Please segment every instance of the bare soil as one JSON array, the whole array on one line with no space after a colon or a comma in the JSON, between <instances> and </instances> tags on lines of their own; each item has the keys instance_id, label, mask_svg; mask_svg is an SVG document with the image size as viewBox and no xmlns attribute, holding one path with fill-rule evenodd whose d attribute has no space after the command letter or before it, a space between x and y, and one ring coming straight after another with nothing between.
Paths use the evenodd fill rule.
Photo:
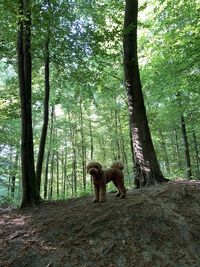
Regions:
<instances>
[{"instance_id":1,"label":"bare soil","mask_svg":"<svg viewBox=\"0 0 200 267\"><path fill-rule=\"evenodd\" d=\"M107 203L91 203L92 197L84 197L62 201L47 202L41 203L37 208L21 210L6 208L0 208L0 267L112 267L200 267L200 182L194 182L182 181L180 182L170 182L164 185L159 185L137 190L130 190L126 199L117 199L114 194L107 193Z\"/></svg>"}]
</instances>

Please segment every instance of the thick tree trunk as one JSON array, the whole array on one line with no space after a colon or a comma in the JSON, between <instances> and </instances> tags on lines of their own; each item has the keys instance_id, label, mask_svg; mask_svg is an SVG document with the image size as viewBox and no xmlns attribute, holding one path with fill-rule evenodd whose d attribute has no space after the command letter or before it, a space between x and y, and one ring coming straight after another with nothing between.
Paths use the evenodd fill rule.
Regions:
<instances>
[{"instance_id":1,"label":"thick tree trunk","mask_svg":"<svg viewBox=\"0 0 200 267\"><path fill-rule=\"evenodd\" d=\"M138 5L138 1L126 0L125 12L124 31L123 45L124 51L124 63L125 85L127 91L129 111L130 118L131 134L135 159L135 168L136 172L135 177L135 183L137 187L159 183L168 180L163 177L160 169L154 148L152 141L148 124L142 91L140 79L138 62L137 51L137 23Z\"/></svg>"},{"instance_id":2,"label":"thick tree trunk","mask_svg":"<svg viewBox=\"0 0 200 267\"><path fill-rule=\"evenodd\" d=\"M21 207L30 206L38 202L38 196L36 188L36 182L34 162L33 138L32 125L32 107L31 98L32 90L31 86L32 78L31 76L32 72L31 43L31 10L30 12L31 1L25 0L19 0L19 17L18 40L17 45L18 67L18 73L20 93L21 111L22 132L21 137L21 153L22 175L22 185L23 189L22 196L22 202Z\"/></svg>"}]
</instances>

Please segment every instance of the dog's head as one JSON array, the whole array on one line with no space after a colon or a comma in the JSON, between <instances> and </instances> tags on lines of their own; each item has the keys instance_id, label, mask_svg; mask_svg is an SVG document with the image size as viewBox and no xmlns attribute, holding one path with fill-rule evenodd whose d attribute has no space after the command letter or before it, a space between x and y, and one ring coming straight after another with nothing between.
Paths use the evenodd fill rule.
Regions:
<instances>
[{"instance_id":1,"label":"dog's head","mask_svg":"<svg viewBox=\"0 0 200 267\"><path fill-rule=\"evenodd\" d=\"M89 173L91 175L98 175L102 170L102 165L100 163L96 162L92 162L88 164L87 167L87 173Z\"/></svg>"},{"instance_id":2,"label":"dog's head","mask_svg":"<svg viewBox=\"0 0 200 267\"><path fill-rule=\"evenodd\" d=\"M111 165L111 168L119 169L123 171L124 167L124 164L120 161L116 161L112 163L114 164Z\"/></svg>"}]
</instances>

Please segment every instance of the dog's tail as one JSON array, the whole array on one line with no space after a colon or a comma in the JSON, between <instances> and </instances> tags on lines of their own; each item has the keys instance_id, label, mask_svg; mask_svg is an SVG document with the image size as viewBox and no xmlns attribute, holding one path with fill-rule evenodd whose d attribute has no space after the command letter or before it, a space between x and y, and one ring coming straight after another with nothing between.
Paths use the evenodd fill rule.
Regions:
<instances>
[{"instance_id":1,"label":"dog's tail","mask_svg":"<svg viewBox=\"0 0 200 267\"><path fill-rule=\"evenodd\" d=\"M112 163L111 168L120 169L122 172L124 168L124 164L120 161L116 161Z\"/></svg>"}]
</instances>

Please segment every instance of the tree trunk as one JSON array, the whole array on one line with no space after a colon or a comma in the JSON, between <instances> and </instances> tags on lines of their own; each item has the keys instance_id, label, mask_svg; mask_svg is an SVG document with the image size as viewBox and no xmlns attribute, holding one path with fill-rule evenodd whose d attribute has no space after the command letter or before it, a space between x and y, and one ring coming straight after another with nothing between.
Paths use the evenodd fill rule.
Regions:
<instances>
[{"instance_id":1,"label":"tree trunk","mask_svg":"<svg viewBox=\"0 0 200 267\"><path fill-rule=\"evenodd\" d=\"M196 135L194 129L193 131L193 135L194 147L195 153L196 163L198 176L198 178L200 173L199 162L199 152L197 140Z\"/></svg>"},{"instance_id":2,"label":"tree trunk","mask_svg":"<svg viewBox=\"0 0 200 267\"><path fill-rule=\"evenodd\" d=\"M118 117L118 112L116 108L114 111L114 116L111 117L114 117L115 129L115 140L114 138L115 144L115 149L113 149L117 152L116 156L116 160L120 160L121 158L120 148L119 133ZM115 100L115 104L117 105L116 101L116 97Z\"/></svg>"},{"instance_id":3,"label":"tree trunk","mask_svg":"<svg viewBox=\"0 0 200 267\"><path fill-rule=\"evenodd\" d=\"M49 167L50 155L51 151L50 150L50 146L49 149L47 153L46 160L45 174L44 179L44 199L48 198L47 197L48 185L48 179Z\"/></svg>"},{"instance_id":4,"label":"tree trunk","mask_svg":"<svg viewBox=\"0 0 200 267\"><path fill-rule=\"evenodd\" d=\"M170 167L168 155L166 147L166 142L164 137L161 131L159 130L157 131L159 132L161 139L161 144L163 148L164 153L165 165L166 170L169 175L170 173Z\"/></svg>"},{"instance_id":5,"label":"tree trunk","mask_svg":"<svg viewBox=\"0 0 200 267\"><path fill-rule=\"evenodd\" d=\"M82 169L83 185L83 189L86 190L86 147L85 143L84 128L83 117L83 113L82 100L80 96L80 124L81 141L81 150L82 156L81 154L82 162Z\"/></svg>"},{"instance_id":6,"label":"tree trunk","mask_svg":"<svg viewBox=\"0 0 200 267\"><path fill-rule=\"evenodd\" d=\"M49 55L49 39L48 37L45 43L45 88L44 107L43 124L41 136L40 140L39 149L36 167L37 190L38 196L40 196L41 177L43 161L44 157L46 140L47 132L48 128L49 112L49 96L50 92L49 73L49 64L50 60Z\"/></svg>"},{"instance_id":7,"label":"tree trunk","mask_svg":"<svg viewBox=\"0 0 200 267\"><path fill-rule=\"evenodd\" d=\"M56 152L56 168L57 180L56 178L57 183L56 188L57 186L57 199L59 199L60 190L59 189L60 180L59 171L59 154L60 153Z\"/></svg>"},{"instance_id":8,"label":"tree trunk","mask_svg":"<svg viewBox=\"0 0 200 267\"><path fill-rule=\"evenodd\" d=\"M53 132L54 122L54 106L52 106L51 115L50 131L50 135L49 146L46 159L46 166L45 170L44 185L44 196L45 200L47 198L48 182L49 165L50 158L52 145Z\"/></svg>"},{"instance_id":9,"label":"tree trunk","mask_svg":"<svg viewBox=\"0 0 200 267\"><path fill-rule=\"evenodd\" d=\"M90 119L89 123L90 137L90 152L91 150L90 155L90 159L92 162L93 158L94 147L93 140L93 135L92 126L92 122Z\"/></svg>"},{"instance_id":10,"label":"tree trunk","mask_svg":"<svg viewBox=\"0 0 200 267\"><path fill-rule=\"evenodd\" d=\"M76 133L77 129L75 127L73 128L71 124L70 126L70 136L72 147L73 160L72 161L72 176L71 180L72 188L72 196L76 196L77 192L77 159L76 142ZM70 123L71 121L71 115L69 111L68 112L68 117Z\"/></svg>"},{"instance_id":11,"label":"tree trunk","mask_svg":"<svg viewBox=\"0 0 200 267\"><path fill-rule=\"evenodd\" d=\"M182 169L180 157L179 147L178 136L176 128L174 128L175 140L176 151L177 159L177 164L180 170Z\"/></svg>"},{"instance_id":12,"label":"tree trunk","mask_svg":"<svg viewBox=\"0 0 200 267\"><path fill-rule=\"evenodd\" d=\"M53 190L54 176L54 157L55 153L56 152L52 151L51 160L51 167L50 172L51 176L49 186L49 200L51 200L53 195Z\"/></svg>"},{"instance_id":13,"label":"tree trunk","mask_svg":"<svg viewBox=\"0 0 200 267\"><path fill-rule=\"evenodd\" d=\"M20 94L21 110L21 121L22 125L21 142L21 154L22 176L22 202L21 207L30 206L37 204L38 200L38 196L36 188L36 181L34 161L33 137L32 126L32 105L31 101L32 95L32 76L31 78L32 72L31 43L31 1L25 0L19 0L19 21L17 47L18 73Z\"/></svg>"},{"instance_id":14,"label":"tree trunk","mask_svg":"<svg viewBox=\"0 0 200 267\"><path fill-rule=\"evenodd\" d=\"M187 178L190 180L192 176L191 165L190 155L189 148L188 140L187 135L186 129L184 116L182 114L181 119L181 125L182 135L184 147L185 156L186 164L186 170Z\"/></svg>"},{"instance_id":15,"label":"tree trunk","mask_svg":"<svg viewBox=\"0 0 200 267\"><path fill-rule=\"evenodd\" d=\"M66 194L67 180L67 150L65 149L63 153L64 153L62 160L63 162L62 166L63 174L63 179L62 183L63 187L62 193L63 191L63 196L67 195ZM66 146L66 140L65 142L65 148Z\"/></svg>"},{"instance_id":16,"label":"tree trunk","mask_svg":"<svg viewBox=\"0 0 200 267\"><path fill-rule=\"evenodd\" d=\"M127 174L131 173L129 172L128 163L126 152L125 145L124 136L123 134L121 122L120 116L118 113L119 128L119 130L121 142L122 149L121 147L122 153L122 160L125 165L125 167Z\"/></svg>"},{"instance_id":17,"label":"tree trunk","mask_svg":"<svg viewBox=\"0 0 200 267\"><path fill-rule=\"evenodd\" d=\"M191 112L190 116L192 124L192 132L194 145L195 157L196 161L197 173L198 179L199 177L200 172L200 168L199 163L200 165L199 158L199 151L197 139L196 134L193 115Z\"/></svg>"},{"instance_id":18,"label":"tree trunk","mask_svg":"<svg viewBox=\"0 0 200 267\"><path fill-rule=\"evenodd\" d=\"M130 119L131 135L133 143L133 147L135 159L135 183L137 187L145 186L162 182L168 180L163 177L160 169L154 148L152 141L148 124L142 91L139 70L137 52L137 25L138 5L138 1L126 0L125 12L124 31L123 45L124 51L124 63L125 85L127 91L129 111Z\"/></svg>"},{"instance_id":19,"label":"tree trunk","mask_svg":"<svg viewBox=\"0 0 200 267\"><path fill-rule=\"evenodd\" d=\"M12 182L11 187L11 196L14 197L15 193L15 188L16 178L18 166L19 153L17 149L15 158L14 167L12 173L11 184Z\"/></svg>"}]
</instances>

